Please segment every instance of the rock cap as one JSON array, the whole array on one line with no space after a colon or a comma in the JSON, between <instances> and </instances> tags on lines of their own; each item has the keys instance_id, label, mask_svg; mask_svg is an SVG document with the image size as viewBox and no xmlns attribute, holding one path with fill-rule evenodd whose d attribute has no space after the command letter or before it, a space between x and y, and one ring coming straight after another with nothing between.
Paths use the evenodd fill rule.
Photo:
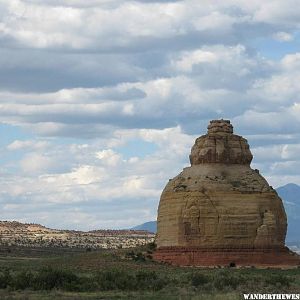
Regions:
<instances>
[{"instance_id":1,"label":"rock cap","mask_svg":"<svg viewBox=\"0 0 300 300\"><path fill-rule=\"evenodd\" d=\"M233 127L229 120L220 119L222 120L212 120L208 126L208 130L207 134L197 138L191 151L190 158L191 166L208 163L237 164L250 165L253 157L250 150L249 145L246 139L238 135L233 134Z\"/></svg>"},{"instance_id":2,"label":"rock cap","mask_svg":"<svg viewBox=\"0 0 300 300\"><path fill-rule=\"evenodd\" d=\"M210 123L207 128L208 130L208 134L217 133L225 133L232 134L233 132L233 127L230 123L230 120L226 120L223 119L219 120L211 120Z\"/></svg>"}]
</instances>

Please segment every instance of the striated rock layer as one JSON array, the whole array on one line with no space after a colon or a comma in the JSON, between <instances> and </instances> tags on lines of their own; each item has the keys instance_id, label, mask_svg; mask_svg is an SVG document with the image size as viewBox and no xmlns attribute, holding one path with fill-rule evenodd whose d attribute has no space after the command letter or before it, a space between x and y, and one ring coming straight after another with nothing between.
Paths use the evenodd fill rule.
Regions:
<instances>
[{"instance_id":1,"label":"striated rock layer","mask_svg":"<svg viewBox=\"0 0 300 300\"><path fill-rule=\"evenodd\" d=\"M157 250L154 255L154 259L180 265L197 265L202 266L225 265L233 263L237 265L283 266L288 265L298 265L300 261L298 256L290 252L285 246L285 239L287 227L287 221L285 212L282 202L276 192L257 171L250 168L250 164L253 158L247 140L240 136L233 134L233 128L229 120L212 120L209 125L207 134L197 138L192 148L190 157L191 167L186 168L177 176L169 181L162 194L158 210Z\"/></svg>"}]
</instances>

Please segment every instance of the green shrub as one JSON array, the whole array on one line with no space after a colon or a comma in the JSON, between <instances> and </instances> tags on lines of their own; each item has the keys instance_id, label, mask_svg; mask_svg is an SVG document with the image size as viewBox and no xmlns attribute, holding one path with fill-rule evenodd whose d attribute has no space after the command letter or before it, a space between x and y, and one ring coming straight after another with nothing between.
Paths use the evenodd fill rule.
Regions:
<instances>
[{"instance_id":1,"label":"green shrub","mask_svg":"<svg viewBox=\"0 0 300 300\"><path fill-rule=\"evenodd\" d=\"M11 275L8 269L4 269L0 274L0 289L4 289L8 287L11 283L12 279Z\"/></svg>"},{"instance_id":2,"label":"green shrub","mask_svg":"<svg viewBox=\"0 0 300 300\"><path fill-rule=\"evenodd\" d=\"M147 246L148 251L152 253L152 252L156 250L157 246L155 242L150 242L152 243L148 243Z\"/></svg>"},{"instance_id":3,"label":"green shrub","mask_svg":"<svg viewBox=\"0 0 300 300\"><path fill-rule=\"evenodd\" d=\"M99 290L99 287L97 282L94 277L89 277L83 276L85 277L80 277L80 281L77 285L73 286L65 287L66 289L71 291L86 292L90 292Z\"/></svg>"},{"instance_id":4,"label":"green shrub","mask_svg":"<svg viewBox=\"0 0 300 300\"><path fill-rule=\"evenodd\" d=\"M289 277L282 275L278 275L272 274L272 275L265 279L265 281L267 284L276 286L280 285L285 287L289 287L290 285L291 279Z\"/></svg>"},{"instance_id":5,"label":"green shrub","mask_svg":"<svg viewBox=\"0 0 300 300\"><path fill-rule=\"evenodd\" d=\"M100 290L159 290L163 288L166 284L166 280L158 276L156 272L150 271L140 271L136 273L129 272L118 270L108 270L106 271L102 271L97 274L96 279L97 283Z\"/></svg>"},{"instance_id":6,"label":"green shrub","mask_svg":"<svg viewBox=\"0 0 300 300\"><path fill-rule=\"evenodd\" d=\"M135 262L136 261L144 262L146 259L144 255L140 252L138 252L134 258Z\"/></svg>"},{"instance_id":7,"label":"green shrub","mask_svg":"<svg viewBox=\"0 0 300 300\"><path fill-rule=\"evenodd\" d=\"M218 272L217 272L213 279L214 287L218 290L233 290L237 289L237 287L245 282L245 278L240 274L235 274L227 270L223 270Z\"/></svg>"},{"instance_id":8,"label":"green shrub","mask_svg":"<svg viewBox=\"0 0 300 300\"><path fill-rule=\"evenodd\" d=\"M33 277L33 276L32 272L28 271L22 271L15 274L14 275L11 279L10 286L11 284L11 287L17 290L22 290L30 288L32 283Z\"/></svg>"},{"instance_id":9,"label":"green shrub","mask_svg":"<svg viewBox=\"0 0 300 300\"><path fill-rule=\"evenodd\" d=\"M146 261L146 259L145 255L141 252L137 252L137 253L133 251L130 251L126 253L126 257L130 259L138 262L142 262Z\"/></svg>"},{"instance_id":10,"label":"green shrub","mask_svg":"<svg viewBox=\"0 0 300 300\"><path fill-rule=\"evenodd\" d=\"M141 290L145 289L154 290L156 291L162 289L167 283L167 279L164 279L158 276L156 272L152 271L139 271L136 275L136 288Z\"/></svg>"},{"instance_id":11,"label":"green shrub","mask_svg":"<svg viewBox=\"0 0 300 300\"><path fill-rule=\"evenodd\" d=\"M209 281L210 283L210 279L206 276L200 273L195 273L191 275L191 282L192 286L197 287L202 286L208 283Z\"/></svg>"},{"instance_id":12,"label":"green shrub","mask_svg":"<svg viewBox=\"0 0 300 300\"><path fill-rule=\"evenodd\" d=\"M106 271L102 271L97 274L96 278L95 278L97 282L100 289L103 290L113 290L117 289L124 290L129 290L134 288L134 283L135 279L134 276L123 271L117 270L108 270Z\"/></svg>"},{"instance_id":13,"label":"green shrub","mask_svg":"<svg viewBox=\"0 0 300 300\"><path fill-rule=\"evenodd\" d=\"M79 282L79 278L75 274L70 271L55 269L54 269L50 267L49 267L41 269L37 274L36 273L32 280L32 288L36 290L50 290L54 288L58 288L56 289L63 288L69 290L76 290L76 286Z\"/></svg>"},{"instance_id":14,"label":"green shrub","mask_svg":"<svg viewBox=\"0 0 300 300\"><path fill-rule=\"evenodd\" d=\"M0 271L0 289L4 289L9 287L14 290L23 290L27 289L36 290L47 290L58 289L68 291L82 291L80 292L103 290L103 291L112 290L151 290L156 291L161 289L168 283L167 279L160 276L155 271L141 271L135 272L124 270L111 269L109 270L104 270L90 276L79 276L71 271L59 269L55 269L51 267L47 267L35 272L31 271L23 271L13 273L7 270Z\"/></svg>"}]
</instances>

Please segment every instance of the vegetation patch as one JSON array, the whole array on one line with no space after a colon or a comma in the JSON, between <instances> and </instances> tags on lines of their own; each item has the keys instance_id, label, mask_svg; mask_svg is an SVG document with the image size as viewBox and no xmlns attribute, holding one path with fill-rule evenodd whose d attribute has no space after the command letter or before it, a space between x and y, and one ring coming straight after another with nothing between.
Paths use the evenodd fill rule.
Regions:
<instances>
[{"instance_id":1,"label":"vegetation patch","mask_svg":"<svg viewBox=\"0 0 300 300\"><path fill-rule=\"evenodd\" d=\"M124 249L85 252L61 251L54 252L49 250L37 251L33 249L13 249L10 253L4 252L0 257L0 299L100 299L159 299L238 299L242 293L299 293L300 287L300 269L285 270L275 269L237 268L228 267L211 269L205 268L188 268L176 267L155 262L150 259L151 252L155 249L153 244L128 250Z\"/></svg>"}]
</instances>

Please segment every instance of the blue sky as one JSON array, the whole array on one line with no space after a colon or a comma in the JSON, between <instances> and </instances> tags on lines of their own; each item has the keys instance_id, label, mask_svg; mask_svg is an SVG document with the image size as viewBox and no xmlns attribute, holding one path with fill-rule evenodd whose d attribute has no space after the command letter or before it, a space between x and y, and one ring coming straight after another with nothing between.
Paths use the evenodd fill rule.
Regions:
<instances>
[{"instance_id":1,"label":"blue sky","mask_svg":"<svg viewBox=\"0 0 300 300\"><path fill-rule=\"evenodd\" d=\"M167 181L189 165L188 156L195 138L205 133L209 119L230 118L236 133L248 138L254 157L252 168L259 168L270 184L276 187L292 182L300 185L300 37L299 33L300 13L297 1L290 0L250 1L183 1L59 0L0 0L0 149L1 153L0 180L0 219L42 223L47 226L58 228L91 229L100 228L127 228L155 218L160 194Z\"/></svg>"}]
</instances>

